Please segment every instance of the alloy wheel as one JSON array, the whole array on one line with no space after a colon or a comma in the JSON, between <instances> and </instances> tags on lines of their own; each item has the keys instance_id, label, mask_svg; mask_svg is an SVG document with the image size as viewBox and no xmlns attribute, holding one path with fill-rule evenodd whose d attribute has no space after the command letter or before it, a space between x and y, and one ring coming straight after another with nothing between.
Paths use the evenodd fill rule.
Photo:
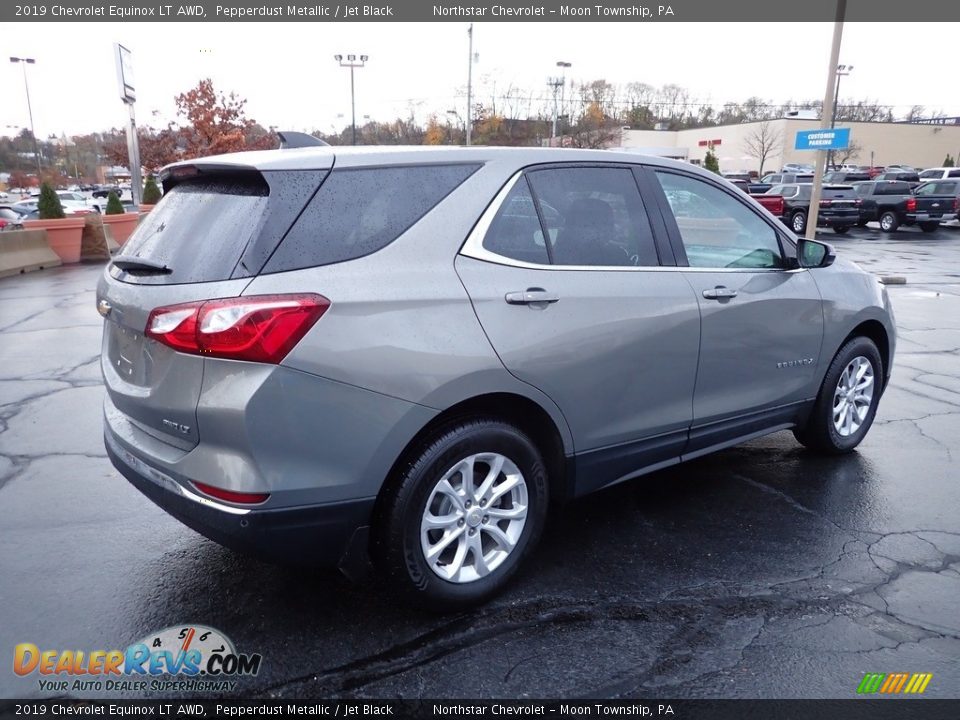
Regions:
<instances>
[{"instance_id":1,"label":"alloy wheel","mask_svg":"<svg viewBox=\"0 0 960 720\"><path fill-rule=\"evenodd\" d=\"M833 407L833 421L836 432L843 437L847 437L857 432L866 419L872 403L875 388L873 367L868 359L862 356L858 356L850 361L840 377L834 394Z\"/></svg>"},{"instance_id":2,"label":"alloy wheel","mask_svg":"<svg viewBox=\"0 0 960 720\"><path fill-rule=\"evenodd\" d=\"M481 579L496 570L514 550L522 534L527 519L528 495L525 479L515 463L503 455L496 453L478 453L462 459L445 472L431 492L423 511L420 530L421 548L428 566L439 577L453 583L468 583Z\"/></svg>"}]
</instances>

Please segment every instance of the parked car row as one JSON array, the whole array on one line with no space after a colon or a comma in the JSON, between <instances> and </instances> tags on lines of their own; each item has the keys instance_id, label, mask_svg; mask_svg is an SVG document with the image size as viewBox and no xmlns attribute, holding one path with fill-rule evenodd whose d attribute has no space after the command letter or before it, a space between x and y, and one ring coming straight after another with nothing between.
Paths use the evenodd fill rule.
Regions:
<instances>
[{"instance_id":1,"label":"parked car row","mask_svg":"<svg viewBox=\"0 0 960 720\"><path fill-rule=\"evenodd\" d=\"M883 232L894 232L901 226L918 226L924 232L934 232L940 224L960 217L960 169L943 168L956 174L952 178L916 183L902 177L918 174L903 170L885 173L873 180L863 179L867 174L848 170L838 170L825 175L818 213L817 227L829 227L839 234L844 234L853 226L865 226L870 222L877 222ZM776 173L764 177L783 181L766 189L763 184L751 183L741 177L729 181L752 197L797 234L805 233L812 194L812 176L789 173ZM759 184L762 192L756 191Z\"/></svg>"}]
</instances>

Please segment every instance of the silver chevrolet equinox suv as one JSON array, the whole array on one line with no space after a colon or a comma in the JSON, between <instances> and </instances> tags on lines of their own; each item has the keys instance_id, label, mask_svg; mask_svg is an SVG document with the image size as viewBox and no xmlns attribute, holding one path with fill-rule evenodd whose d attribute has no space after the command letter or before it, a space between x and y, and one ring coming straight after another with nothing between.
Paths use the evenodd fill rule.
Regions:
<instances>
[{"instance_id":1,"label":"silver chevrolet equinox suv","mask_svg":"<svg viewBox=\"0 0 960 720\"><path fill-rule=\"evenodd\" d=\"M221 544L280 562L337 565L348 571L369 559L421 603L447 608L483 600L502 588L541 536L549 503L566 500L766 434L788 429L808 448L830 454L852 451L868 432L891 371L896 335L888 296L876 277L835 256L829 245L797 239L763 208L721 178L687 164L618 152L529 148L299 147L212 157L173 164L161 173L165 195L106 269L97 289L97 308L104 317L105 444L113 464L136 488L183 523Z\"/></svg>"}]
</instances>

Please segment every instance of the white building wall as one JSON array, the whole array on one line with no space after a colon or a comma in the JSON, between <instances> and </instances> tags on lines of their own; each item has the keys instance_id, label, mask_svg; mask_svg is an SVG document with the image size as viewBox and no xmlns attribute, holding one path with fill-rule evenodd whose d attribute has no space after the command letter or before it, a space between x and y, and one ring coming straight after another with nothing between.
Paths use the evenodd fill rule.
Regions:
<instances>
[{"instance_id":1,"label":"white building wall","mask_svg":"<svg viewBox=\"0 0 960 720\"><path fill-rule=\"evenodd\" d=\"M937 126L901 123L838 123L836 127L850 127L851 141L861 149L848 160L860 164L886 165L896 163L922 167L940 166L947 154L960 158L960 126ZM760 163L745 146L747 138L758 131L762 122L675 131L657 131L629 130L622 133L621 145L626 149L650 147L687 149L689 160L702 163L708 148L706 144L712 142L722 171L760 170ZM787 162L815 162L815 152L794 150L796 133L801 130L819 130L819 119L775 119L767 121L770 131L780 136L781 142L774 147L764 163L763 172L777 171Z\"/></svg>"}]
</instances>

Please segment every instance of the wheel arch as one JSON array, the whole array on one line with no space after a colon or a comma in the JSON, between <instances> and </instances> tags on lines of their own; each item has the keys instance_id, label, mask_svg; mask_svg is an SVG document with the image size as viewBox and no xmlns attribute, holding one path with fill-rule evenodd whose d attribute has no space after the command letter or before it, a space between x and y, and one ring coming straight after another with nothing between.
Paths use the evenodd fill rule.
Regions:
<instances>
[{"instance_id":1,"label":"wheel arch","mask_svg":"<svg viewBox=\"0 0 960 720\"><path fill-rule=\"evenodd\" d=\"M562 501L569 497L573 481L572 463L568 461L561 431L548 411L529 397L509 392L493 392L466 399L447 408L427 422L409 441L392 465L378 495L374 512L375 518L389 488L403 468L431 438L444 428L469 418L478 417L492 417L512 423L528 435L543 455L548 477L551 502Z\"/></svg>"},{"instance_id":2,"label":"wheel arch","mask_svg":"<svg viewBox=\"0 0 960 720\"><path fill-rule=\"evenodd\" d=\"M868 319L861 322L847 334L834 353L834 357L847 342L856 337L865 337L871 340L877 346L883 365L884 390L890 377L892 363L890 338L885 327L880 321L873 319Z\"/></svg>"}]
</instances>

